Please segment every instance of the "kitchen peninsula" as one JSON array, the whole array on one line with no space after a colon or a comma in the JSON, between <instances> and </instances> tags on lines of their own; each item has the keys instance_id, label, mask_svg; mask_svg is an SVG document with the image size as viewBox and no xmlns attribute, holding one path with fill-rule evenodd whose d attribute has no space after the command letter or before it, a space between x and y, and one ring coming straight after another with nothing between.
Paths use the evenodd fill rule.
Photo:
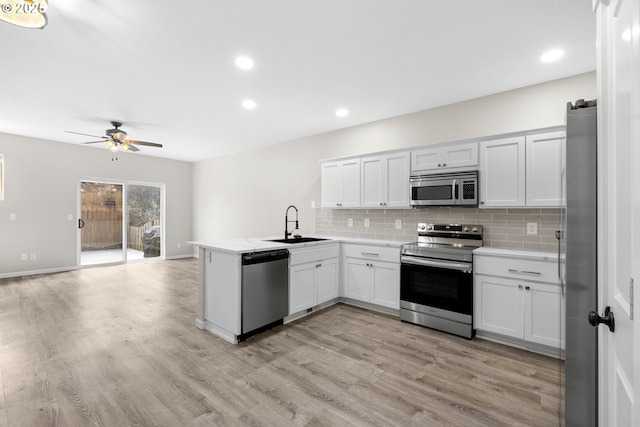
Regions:
<instances>
[{"instance_id":1,"label":"kitchen peninsula","mask_svg":"<svg viewBox=\"0 0 640 427\"><path fill-rule=\"evenodd\" d=\"M400 247L404 242L319 236L315 239L327 239L292 244L273 242L274 238L249 238L206 242L198 241L190 243L198 248L199 260L199 287L196 326L201 329L205 329L231 343L237 343L246 337L247 313L243 313L243 307L248 302L243 300L243 273L247 258L256 255L288 251L287 280L288 290L287 311L281 318L284 323L339 301L396 315L399 314ZM375 282L375 268L385 270L384 284ZM245 297L265 289L254 290L245 293ZM269 291L263 298L270 298L274 291ZM276 289L267 284L267 289Z\"/></svg>"}]
</instances>

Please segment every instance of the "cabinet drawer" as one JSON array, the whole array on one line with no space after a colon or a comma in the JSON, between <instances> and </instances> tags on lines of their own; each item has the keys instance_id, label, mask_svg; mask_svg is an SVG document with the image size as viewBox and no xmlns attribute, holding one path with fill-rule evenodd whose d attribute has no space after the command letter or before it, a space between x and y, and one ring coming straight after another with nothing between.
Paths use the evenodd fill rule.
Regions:
<instances>
[{"instance_id":1,"label":"cabinet drawer","mask_svg":"<svg viewBox=\"0 0 640 427\"><path fill-rule=\"evenodd\" d=\"M400 263L400 247L388 247L353 244L344 244L343 249L344 256L348 257L380 261Z\"/></svg>"},{"instance_id":2,"label":"cabinet drawer","mask_svg":"<svg viewBox=\"0 0 640 427\"><path fill-rule=\"evenodd\" d=\"M548 261L533 259L532 260L511 258L486 256L474 256L474 273L479 274L505 277L515 279L538 281L552 283L559 283L557 261Z\"/></svg>"},{"instance_id":3,"label":"cabinet drawer","mask_svg":"<svg viewBox=\"0 0 640 427\"><path fill-rule=\"evenodd\" d=\"M337 258L339 255L339 247L336 243L335 245L324 245L312 248L298 249L290 249L290 264L291 266L333 258Z\"/></svg>"}]
</instances>

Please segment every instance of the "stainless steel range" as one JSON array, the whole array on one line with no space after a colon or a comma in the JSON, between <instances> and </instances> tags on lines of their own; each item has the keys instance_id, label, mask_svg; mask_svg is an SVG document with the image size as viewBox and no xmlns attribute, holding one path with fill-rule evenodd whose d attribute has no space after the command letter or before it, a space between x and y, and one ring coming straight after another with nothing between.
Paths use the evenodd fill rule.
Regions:
<instances>
[{"instance_id":1,"label":"stainless steel range","mask_svg":"<svg viewBox=\"0 0 640 427\"><path fill-rule=\"evenodd\" d=\"M419 223L418 228L418 242L402 245L401 262L400 315L401 320L425 326L469 338L474 337L473 320L473 272L472 251L482 245L483 226L460 224L431 224Z\"/></svg>"}]
</instances>

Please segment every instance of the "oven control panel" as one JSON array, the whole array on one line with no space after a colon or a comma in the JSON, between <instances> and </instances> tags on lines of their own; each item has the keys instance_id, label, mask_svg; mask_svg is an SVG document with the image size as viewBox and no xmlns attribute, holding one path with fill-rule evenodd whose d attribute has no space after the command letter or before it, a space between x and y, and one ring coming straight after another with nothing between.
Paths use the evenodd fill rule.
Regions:
<instances>
[{"instance_id":1,"label":"oven control panel","mask_svg":"<svg viewBox=\"0 0 640 427\"><path fill-rule=\"evenodd\" d=\"M454 224L435 224L419 223L417 227L418 234L426 234L431 232L438 233L446 233L454 235L457 234L482 235L482 225Z\"/></svg>"}]
</instances>

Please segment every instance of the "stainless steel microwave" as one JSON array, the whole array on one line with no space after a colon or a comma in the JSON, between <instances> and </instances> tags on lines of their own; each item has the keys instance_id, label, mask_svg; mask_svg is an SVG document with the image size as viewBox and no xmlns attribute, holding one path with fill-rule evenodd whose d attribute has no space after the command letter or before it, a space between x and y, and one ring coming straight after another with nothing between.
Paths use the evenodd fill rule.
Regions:
<instances>
[{"instance_id":1,"label":"stainless steel microwave","mask_svg":"<svg viewBox=\"0 0 640 427\"><path fill-rule=\"evenodd\" d=\"M416 207L439 206L461 206L472 207L478 205L478 171L463 172L427 175L415 175L410 177L411 205Z\"/></svg>"}]
</instances>

